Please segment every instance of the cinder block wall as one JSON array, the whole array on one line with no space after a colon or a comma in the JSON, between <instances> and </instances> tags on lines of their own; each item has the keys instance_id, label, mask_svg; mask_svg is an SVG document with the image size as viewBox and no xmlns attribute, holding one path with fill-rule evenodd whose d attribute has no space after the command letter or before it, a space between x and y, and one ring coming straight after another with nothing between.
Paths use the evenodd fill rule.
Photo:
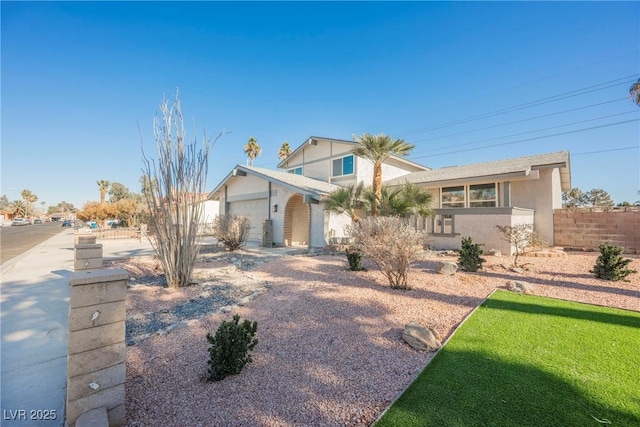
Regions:
<instances>
[{"instance_id":1,"label":"cinder block wall","mask_svg":"<svg viewBox=\"0 0 640 427\"><path fill-rule=\"evenodd\" d=\"M640 209L625 209L600 210L590 209L571 210L563 209L554 211L554 242L556 246L561 246L572 249L582 249L597 250L600 243L624 247L626 253L640 253Z\"/></svg>"},{"instance_id":2,"label":"cinder block wall","mask_svg":"<svg viewBox=\"0 0 640 427\"><path fill-rule=\"evenodd\" d=\"M70 278L71 291L70 295L67 379L67 424L73 427L79 416L88 411L102 407L106 408L110 427L123 425L125 414L125 346L126 286L128 275L125 269L90 269L75 272Z\"/></svg>"}]
</instances>

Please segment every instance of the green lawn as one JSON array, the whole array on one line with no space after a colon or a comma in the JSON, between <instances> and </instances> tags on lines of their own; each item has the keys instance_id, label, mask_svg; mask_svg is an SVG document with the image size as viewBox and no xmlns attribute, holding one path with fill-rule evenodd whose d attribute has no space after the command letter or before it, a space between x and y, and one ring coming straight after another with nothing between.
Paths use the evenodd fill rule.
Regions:
<instances>
[{"instance_id":1,"label":"green lawn","mask_svg":"<svg viewBox=\"0 0 640 427\"><path fill-rule=\"evenodd\" d=\"M640 313L539 297L521 295L498 290L460 327L453 337L375 426L602 426L608 419L612 426L640 426Z\"/></svg>"}]
</instances>

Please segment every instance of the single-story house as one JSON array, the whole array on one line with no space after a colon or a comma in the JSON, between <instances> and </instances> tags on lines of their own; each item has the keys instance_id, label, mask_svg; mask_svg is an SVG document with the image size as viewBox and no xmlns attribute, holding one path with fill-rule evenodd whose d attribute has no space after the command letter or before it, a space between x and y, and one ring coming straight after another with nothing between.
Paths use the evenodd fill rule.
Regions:
<instances>
[{"instance_id":1,"label":"single-story house","mask_svg":"<svg viewBox=\"0 0 640 427\"><path fill-rule=\"evenodd\" d=\"M433 195L435 215L431 218L415 218L416 226L429 232L432 247L439 249L460 249L462 237L472 236L475 243L483 243L486 249L494 248L506 253L514 252L507 243L501 240L495 226L528 223L549 243L553 244L553 210L561 207L563 192L571 188L570 175L569 152L557 152L461 166L433 169L393 155L382 164L384 184L391 186L411 182L428 189ZM323 247L331 242L333 238L344 236L344 225L351 223L348 216L325 212L322 199L337 187L363 182L370 186L373 176L373 166L371 162L352 153L356 142L315 136L309 138L280 163L277 170L238 165L209 193L209 199L219 201L220 214L244 215L251 218L252 226L249 239L268 245L303 245L309 247Z\"/></svg>"}]
</instances>

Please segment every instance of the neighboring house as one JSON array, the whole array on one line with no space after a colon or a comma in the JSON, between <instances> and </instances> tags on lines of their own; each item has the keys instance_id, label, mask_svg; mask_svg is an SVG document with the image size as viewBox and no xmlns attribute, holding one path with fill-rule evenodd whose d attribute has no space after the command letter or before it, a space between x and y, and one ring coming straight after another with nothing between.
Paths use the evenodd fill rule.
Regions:
<instances>
[{"instance_id":1,"label":"neighboring house","mask_svg":"<svg viewBox=\"0 0 640 427\"><path fill-rule=\"evenodd\" d=\"M434 196L435 217L431 218L416 218L416 226L429 231L434 248L457 249L461 244L461 237L472 236L475 242L485 244L485 249L495 248L507 253L511 251L507 243L500 240L495 225L513 225L524 222L533 224L536 230L551 244L553 237L553 209L561 207L561 193L570 189L569 152L560 152L464 166L432 169L398 157L390 157L383 165L383 178L386 185L399 185L406 181L413 182L430 190ZM344 237L344 226L351 221L346 215L331 214L323 209L322 198L338 187L363 182L369 186L373 178L373 163L350 153L356 146L356 142L318 137L311 137L279 164L281 171L238 165L209 194L209 200L220 201L220 214L245 215L251 218L252 227L249 239L269 244L323 247L334 237Z\"/></svg>"},{"instance_id":2,"label":"neighboring house","mask_svg":"<svg viewBox=\"0 0 640 427\"><path fill-rule=\"evenodd\" d=\"M12 220L14 216L13 212L6 210L0 210L0 223L4 223L6 221L10 221Z\"/></svg>"},{"instance_id":3,"label":"neighboring house","mask_svg":"<svg viewBox=\"0 0 640 427\"><path fill-rule=\"evenodd\" d=\"M208 224L212 224L214 220L219 214L219 202L207 199L202 202L203 206L202 207L202 219L201 223Z\"/></svg>"}]
</instances>

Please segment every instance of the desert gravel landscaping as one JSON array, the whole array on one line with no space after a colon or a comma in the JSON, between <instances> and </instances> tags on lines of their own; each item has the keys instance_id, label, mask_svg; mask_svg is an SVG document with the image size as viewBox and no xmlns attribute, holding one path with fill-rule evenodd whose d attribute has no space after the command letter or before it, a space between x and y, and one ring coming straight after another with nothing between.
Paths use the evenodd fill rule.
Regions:
<instances>
[{"instance_id":1,"label":"desert gravel landscaping","mask_svg":"<svg viewBox=\"0 0 640 427\"><path fill-rule=\"evenodd\" d=\"M128 326L126 405L128 426L359 426L370 425L415 378L434 354L416 352L402 341L402 331L406 323L417 322L434 329L444 342L469 314L496 288L504 289L508 280L520 280L536 285L533 294L640 311L640 273L629 276L630 282L609 282L598 280L590 272L599 253L569 252L563 257L527 257L521 260L529 264L522 274L505 269L510 262L508 257L488 256L482 272L445 276L436 273L437 261L456 261L456 257L426 253L421 261L415 263L409 277L413 290L392 290L372 263L365 261L366 272L348 272L345 255L258 257L254 249L233 253L204 254L194 276L198 283L179 290L158 286L163 282L152 260L140 259L117 263L126 266L133 278L128 291L127 311L128 324L138 322L136 332ZM213 383L202 382L208 359L206 333L214 333L221 321L230 319L235 313L258 322L258 344L253 352L253 363L248 364L241 374ZM640 256L626 255L634 261L628 267L640 271ZM163 317L152 313L161 313L170 319L164 324L156 320Z\"/></svg>"}]
</instances>

